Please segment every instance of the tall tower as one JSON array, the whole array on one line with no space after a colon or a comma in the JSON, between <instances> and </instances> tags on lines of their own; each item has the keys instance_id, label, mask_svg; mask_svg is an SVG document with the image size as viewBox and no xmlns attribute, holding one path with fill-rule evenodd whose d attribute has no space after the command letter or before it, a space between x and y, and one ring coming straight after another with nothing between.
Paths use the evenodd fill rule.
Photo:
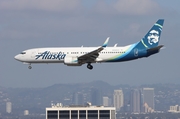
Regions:
<instances>
[{"instance_id":1,"label":"tall tower","mask_svg":"<svg viewBox=\"0 0 180 119\"><path fill-rule=\"evenodd\" d=\"M99 89L93 88L91 90L91 101L92 105L102 105L102 98L101 91Z\"/></svg>"},{"instance_id":2,"label":"tall tower","mask_svg":"<svg viewBox=\"0 0 180 119\"><path fill-rule=\"evenodd\" d=\"M103 97L103 106L110 106L110 98L108 97Z\"/></svg>"},{"instance_id":3,"label":"tall tower","mask_svg":"<svg viewBox=\"0 0 180 119\"><path fill-rule=\"evenodd\" d=\"M78 93L74 93L73 96L73 102L71 102L75 105L84 105L84 98L82 93L80 92L76 92Z\"/></svg>"},{"instance_id":4,"label":"tall tower","mask_svg":"<svg viewBox=\"0 0 180 119\"><path fill-rule=\"evenodd\" d=\"M121 90L114 90L114 96L113 94L114 100L114 106L115 106L117 111L118 111L122 108L120 107L123 107L124 103L124 98L123 91Z\"/></svg>"},{"instance_id":5,"label":"tall tower","mask_svg":"<svg viewBox=\"0 0 180 119\"><path fill-rule=\"evenodd\" d=\"M11 113L12 111L12 103L10 102L6 102L6 111L7 113Z\"/></svg>"},{"instance_id":6,"label":"tall tower","mask_svg":"<svg viewBox=\"0 0 180 119\"><path fill-rule=\"evenodd\" d=\"M141 111L141 93L139 89L134 89L132 90L131 91L130 102L131 112L136 113L140 113Z\"/></svg>"},{"instance_id":7,"label":"tall tower","mask_svg":"<svg viewBox=\"0 0 180 119\"><path fill-rule=\"evenodd\" d=\"M143 105L145 110L143 111L148 112L153 112L155 108L154 103L154 88L143 88Z\"/></svg>"}]
</instances>

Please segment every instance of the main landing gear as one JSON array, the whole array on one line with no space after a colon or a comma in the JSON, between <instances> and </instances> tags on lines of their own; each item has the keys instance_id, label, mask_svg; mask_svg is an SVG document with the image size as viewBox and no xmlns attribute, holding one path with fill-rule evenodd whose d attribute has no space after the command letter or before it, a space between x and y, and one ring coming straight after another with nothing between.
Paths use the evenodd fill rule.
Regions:
<instances>
[{"instance_id":1,"label":"main landing gear","mask_svg":"<svg viewBox=\"0 0 180 119\"><path fill-rule=\"evenodd\" d=\"M92 70L93 68L93 67L90 62L89 64L88 62L87 67L88 69Z\"/></svg>"}]
</instances>

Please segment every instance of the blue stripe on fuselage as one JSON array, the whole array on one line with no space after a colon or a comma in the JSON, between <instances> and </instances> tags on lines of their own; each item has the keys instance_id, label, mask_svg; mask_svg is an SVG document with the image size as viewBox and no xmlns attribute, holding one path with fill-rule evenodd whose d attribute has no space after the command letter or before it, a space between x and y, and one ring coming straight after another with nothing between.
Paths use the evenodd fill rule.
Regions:
<instances>
[{"instance_id":1,"label":"blue stripe on fuselage","mask_svg":"<svg viewBox=\"0 0 180 119\"><path fill-rule=\"evenodd\" d=\"M137 59L143 57L147 57L147 52L145 48L139 48L139 41L138 43L132 44L130 48L123 54L118 57L111 60L105 61L108 62L116 62L127 61ZM137 54L134 53L137 52Z\"/></svg>"},{"instance_id":2,"label":"blue stripe on fuselage","mask_svg":"<svg viewBox=\"0 0 180 119\"><path fill-rule=\"evenodd\" d=\"M135 55L131 56L132 55L128 56L130 55L128 54L133 54L131 53L133 49L137 46L138 43L134 43L136 44L132 44L128 50L126 50L124 54L120 54L120 55L113 59L108 60L105 62L117 62L126 60L130 58L133 58L134 56Z\"/></svg>"}]
</instances>

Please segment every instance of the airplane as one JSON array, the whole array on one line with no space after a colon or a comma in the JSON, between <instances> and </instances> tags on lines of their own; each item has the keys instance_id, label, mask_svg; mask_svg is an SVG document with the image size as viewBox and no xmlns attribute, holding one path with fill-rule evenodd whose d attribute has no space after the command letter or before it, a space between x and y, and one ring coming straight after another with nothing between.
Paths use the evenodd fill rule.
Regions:
<instances>
[{"instance_id":1,"label":"airplane","mask_svg":"<svg viewBox=\"0 0 180 119\"><path fill-rule=\"evenodd\" d=\"M30 69L32 68L31 64L40 63L63 63L68 66L82 66L83 64L87 64L87 68L91 70L93 69L92 63L113 62L120 62L134 60L139 58L148 57L159 52L163 45L158 45L159 43L162 30L164 21L164 19L159 19L148 32L139 42L125 46L121 47L118 47L116 43L113 47L107 47L108 41L109 41L109 37L107 38L102 46L94 47L82 47L84 46L78 47L56 47L38 48L30 49L23 51L19 54L14 57L17 60L24 63L29 65L28 68Z\"/></svg>"}]
</instances>

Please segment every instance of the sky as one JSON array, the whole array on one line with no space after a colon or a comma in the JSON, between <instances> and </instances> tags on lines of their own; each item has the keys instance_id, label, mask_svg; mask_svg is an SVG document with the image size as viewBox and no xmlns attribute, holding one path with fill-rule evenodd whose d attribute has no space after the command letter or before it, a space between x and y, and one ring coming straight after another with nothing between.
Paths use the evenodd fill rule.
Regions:
<instances>
[{"instance_id":1,"label":"sky","mask_svg":"<svg viewBox=\"0 0 180 119\"><path fill-rule=\"evenodd\" d=\"M0 80L0 86L5 87L17 87L28 88L45 87L61 83L84 83L97 80L101 80L113 85L122 84L135 85L137 86L142 84L171 83L180 84L180 68L179 64L180 58L179 36L180 30L180 15L179 0L168 1L160 0L80 0L12 0L0 0ZM28 65L23 64L15 60L14 56L27 49L42 47L73 47L87 46L89 47L102 45L106 38L110 36L110 40L108 46L112 46L118 42L118 46L125 46L139 41L148 31L158 19L165 19L163 30L161 36L160 44L165 46L159 53L149 57L126 62L114 63L101 63L93 64L94 68L91 70L87 69L85 65L78 67L70 67L63 64L32 64L32 69L28 70Z\"/></svg>"}]
</instances>

